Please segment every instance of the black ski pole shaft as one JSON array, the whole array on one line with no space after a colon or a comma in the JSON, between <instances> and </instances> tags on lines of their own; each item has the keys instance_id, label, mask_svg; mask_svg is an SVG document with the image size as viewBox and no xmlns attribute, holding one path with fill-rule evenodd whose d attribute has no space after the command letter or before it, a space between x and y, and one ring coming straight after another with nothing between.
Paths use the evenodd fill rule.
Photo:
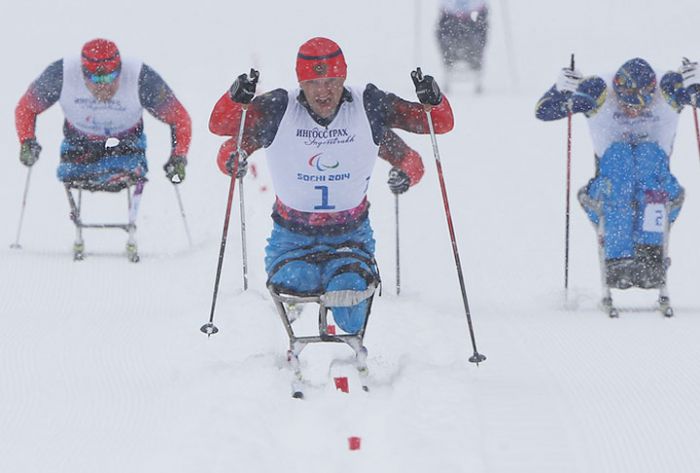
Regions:
<instances>
[{"instance_id":1,"label":"black ski pole shaft","mask_svg":"<svg viewBox=\"0 0 700 473\"><path fill-rule=\"evenodd\" d=\"M248 290L248 270L247 255L246 232L245 214L244 191L243 180L244 176L239 177L240 214L241 218L240 222L241 234L242 261L243 273L243 289ZM239 141L238 156L242 156Z\"/></svg>"},{"instance_id":2,"label":"black ski pole shaft","mask_svg":"<svg viewBox=\"0 0 700 473\"><path fill-rule=\"evenodd\" d=\"M209 322L201 327L200 330L209 336L218 332L218 328L213 323L220 279L222 271L226 245L228 229L230 218L231 208L236 179L234 173L230 180L226 211L218 260L210 315ZM235 171L237 166L233 166Z\"/></svg>"},{"instance_id":3,"label":"black ski pole shaft","mask_svg":"<svg viewBox=\"0 0 700 473\"><path fill-rule=\"evenodd\" d=\"M400 252L399 221L399 195L395 193L395 229L396 251L396 294L399 295L400 293Z\"/></svg>"},{"instance_id":4,"label":"black ski pole shaft","mask_svg":"<svg viewBox=\"0 0 700 473\"><path fill-rule=\"evenodd\" d=\"M26 206L27 198L31 175L32 167L29 167L27 171L21 207L20 215L16 237L15 242L11 246L11 248L18 249L22 248L19 243L21 231L23 224L24 215Z\"/></svg>"},{"instance_id":5,"label":"black ski pole shaft","mask_svg":"<svg viewBox=\"0 0 700 473\"><path fill-rule=\"evenodd\" d=\"M189 246L192 247L192 240L183 204L180 192L177 184L173 184L173 186L175 193L181 216L186 234Z\"/></svg>"},{"instance_id":6,"label":"black ski pole shaft","mask_svg":"<svg viewBox=\"0 0 700 473\"><path fill-rule=\"evenodd\" d=\"M468 302L464 278L459 255L454 228L451 215L447 193L440 158L435 132L430 109L426 109L426 113L437 170L448 227L453 252L465 311L473 350L473 354L469 359L470 362L478 364L487 359L484 355L479 353L477 349L476 342L472 320Z\"/></svg>"},{"instance_id":7,"label":"black ski pole shaft","mask_svg":"<svg viewBox=\"0 0 700 473\"><path fill-rule=\"evenodd\" d=\"M571 183L571 161L572 139L572 104L569 100L567 115L567 153L566 176L566 197L565 220L565 246L564 269L564 288L568 296L569 264L570 230L570 205ZM571 55L570 69L573 71L575 67L574 54Z\"/></svg>"},{"instance_id":8,"label":"black ski pole shaft","mask_svg":"<svg viewBox=\"0 0 700 473\"><path fill-rule=\"evenodd\" d=\"M238 160L236 159L234 163L234 167L231 174L223 229L218 260L212 300L209 322L203 325L200 330L210 336L217 333L218 329L213 323L220 279L222 271L228 232L229 223L238 167ZM240 149L247 111L247 105L243 105L238 137L238 149Z\"/></svg>"}]
</instances>

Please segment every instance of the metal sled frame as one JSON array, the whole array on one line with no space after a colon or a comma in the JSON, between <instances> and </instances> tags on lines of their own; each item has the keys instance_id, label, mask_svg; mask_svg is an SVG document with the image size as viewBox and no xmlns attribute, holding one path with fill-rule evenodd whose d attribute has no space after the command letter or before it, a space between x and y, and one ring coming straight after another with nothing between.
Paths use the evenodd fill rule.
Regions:
<instances>
[{"instance_id":1,"label":"metal sled frame","mask_svg":"<svg viewBox=\"0 0 700 473\"><path fill-rule=\"evenodd\" d=\"M601 275L601 283L603 291L603 296L601 300L601 305L611 318L617 318L619 315L619 310L614 306L612 298L612 289L607 283L605 259L604 238L604 230L605 220L600 203L590 198L587 193L587 185L579 191L578 198L581 204L589 207L596 211L599 217L599 221L598 226L594 225L596 232L598 243L598 248L599 264ZM665 207L666 216L664 232L662 258L665 266L668 256L668 252L670 232L670 213L675 207L683 205L683 195L679 200L672 205L672 202L666 202ZM670 299L665 277L664 282L658 289L659 293L658 301L660 310L665 317L673 317L673 310L670 305Z\"/></svg>"},{"instance_id":2,"label":"metal sled frame","mask_svg":"<svg viewBox=\"0 0 700 473\"><path fill-rule=\"evenodd\" d=\"M73 187L69 184L65 184L65 188L70 208L70 218L76 228L76 237L73 250L74 252L74 260L78 261L84 259L84 242L82 230L86 228L105 229L121 229L128 233L128 238L126 247L128 259L132 262L138 262L140 258L137 251L137 247L135 238L136 228L135 222L141 195L143 190L144 182L137 182L134 186L135 188L132 194L131 187L126 187L129 219L128 223L84 223L81 218L82 196L82 189L79 187ZM77 200L74 195L73 190L77 191Z\"/></svg>"},{"instance_id":3,"label":"metal sled frame","mask_svg":"<svg viewBox=\"0 0 700 473\"><path fill-rule=\"evenodd\" d=\"M363 340L370 314L374 294L369 298L368 311L363 326L357 334L344 334L336 335L328 333L328 326L327 317L328 309L323 302L320 295L304 296L298 296L278 293L273 287L267 286L272 297L289 338L290 342L290 351L297 357L308 344L328 342L337 343L347 343L357 354L363 347ZM319 335L307 336L297 336L292 327L292 323L289 319L284 304L304 304L307 303L315 303L319 305L318 323L319 331Z\"/></svg>"},{"instance_id":4,"label":"metal sled frame","mask_svg":"<svg viewBox=\"0 0 700 473\"><path fill-rule=\"evenodd\" d=\"M345 343L353 349L356 357L355 361L358 372L362 375L367 373L366 361L367 351L363 343L365 333L371 310L374 293L369 298L367 314L362 328L355 334L342 334L336 335L328 333L328 324L327 319L328 309L322 300L320 295L300 296L278 293L272 286L268 285L268 289L271 295L289 338L290 343L287 358L290 367L293 371L297 381L302 381L302 375L299 360L299 355L306 346L313 343ZM294 332L286 310L284 304L304 304L307 303L315 303L319 305L318 323L319 335L307 336L297 336Z\"/></svg>"}]
</instances>

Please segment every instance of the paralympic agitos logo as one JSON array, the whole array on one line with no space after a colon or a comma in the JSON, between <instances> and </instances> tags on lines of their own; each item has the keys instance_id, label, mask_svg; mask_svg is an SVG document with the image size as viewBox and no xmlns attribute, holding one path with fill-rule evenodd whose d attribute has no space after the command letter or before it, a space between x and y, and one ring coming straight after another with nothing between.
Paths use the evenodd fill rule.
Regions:
<instances>
[{"instance_id":1,"label":"paralympic agitos logo","mask_svg":"<svg viewBox=\"0 0 700 473\"><path fill-rule=\"evenodd\" d=\"M309 166L318 170L322 172L327 170L334 169L339 167L340 163L336 160L334 164L329 164L328 160L324 160L322 157L322 153L318 153L310 158L308 162Z\"/></svg>"}]
</instances>

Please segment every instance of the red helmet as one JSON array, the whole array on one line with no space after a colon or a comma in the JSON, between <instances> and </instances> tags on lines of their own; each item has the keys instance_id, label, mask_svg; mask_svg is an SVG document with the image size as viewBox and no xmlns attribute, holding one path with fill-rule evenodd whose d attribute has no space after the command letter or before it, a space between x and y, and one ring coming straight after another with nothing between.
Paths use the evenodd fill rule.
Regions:
<instances>
[{"instance_id":1,"label":"red helmet","mask_svg":"<svg viewBox=\"0 0 700 473\"><path fill-rule=\"evenodd\" d=\"M119 50L114 42L104 39L95 39L88 42L83 46L81 54L81 62L83 70L87 73L92 74L107 74L121 70L121 62Z\"/></svg>"},{"instance_id":2,"label":"red helmet","mask_svg":"<svg viewBox=\"0 0 700 473\"><path fill-rule=\"evenodd\" d=\"M347 67L342 50L335 42L329 39L320 37L315 37L304 43L299 49L296 64L296 69L297 77L299 82L321 78L346 78Z\"/></svg>"}]
</instances>

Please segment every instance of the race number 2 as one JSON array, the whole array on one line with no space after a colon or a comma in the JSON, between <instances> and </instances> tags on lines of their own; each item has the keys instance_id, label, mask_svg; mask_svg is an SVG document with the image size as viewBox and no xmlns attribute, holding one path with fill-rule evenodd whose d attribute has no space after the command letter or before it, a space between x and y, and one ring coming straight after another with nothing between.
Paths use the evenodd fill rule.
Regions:
<instances>
[{"instance_id":1,"label":"race number 2","mask_svg":"<svg viewBox=\"0 0 700 473\"><path fill-rule=\"evenodd\" d=\"M666 209L664 204L658 203L651 203L646 205L644 212L643 230L647 232L652 232L661 233L665 231L666 223Z\"/></svg>"},{"instance_id":2,"label":"race number 2","mask_svg":"<svg viewBox=\"0 0 700 473\"><path fill-rule=\"evenodd\" d=\"M314 208L316 210L331 210L335 209L335 206L329 204L329 197L328 186L316 186L313 188L321 191L321 205L315 205Z\"/></svg>"}]
</instances>

